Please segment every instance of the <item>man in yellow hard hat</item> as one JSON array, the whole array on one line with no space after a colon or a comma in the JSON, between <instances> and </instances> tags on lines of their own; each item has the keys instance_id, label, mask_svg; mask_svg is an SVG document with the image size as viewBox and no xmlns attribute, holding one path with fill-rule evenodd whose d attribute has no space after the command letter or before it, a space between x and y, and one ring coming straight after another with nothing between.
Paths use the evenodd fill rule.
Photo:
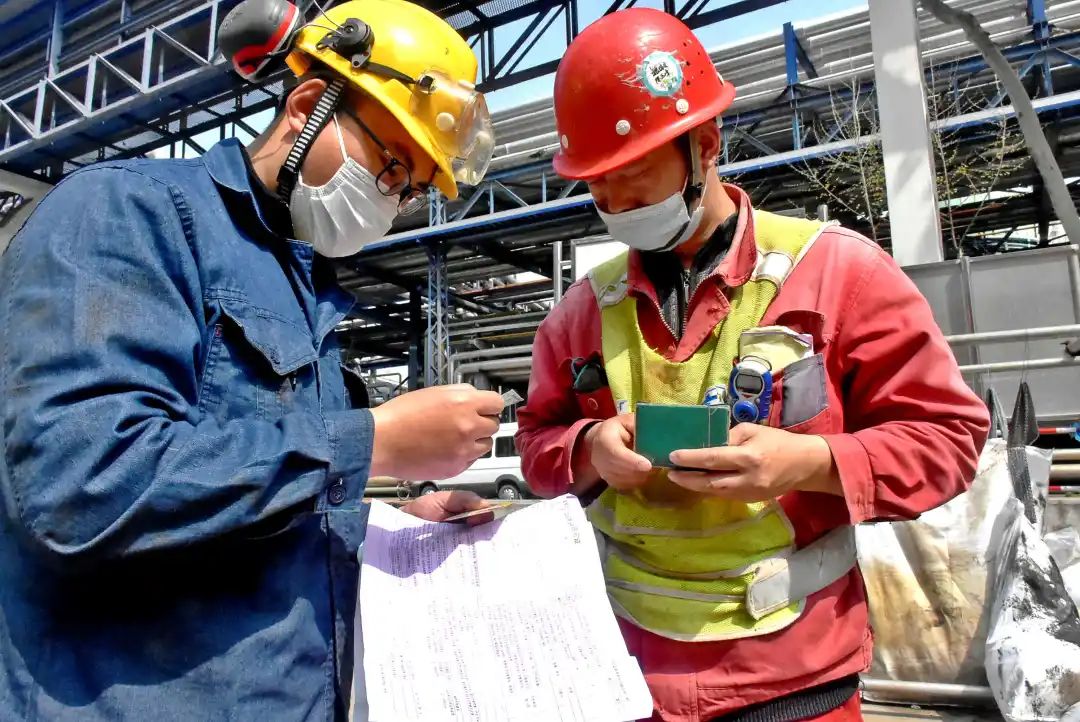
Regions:
<instances>
[{"instance_id":1,"label":"man in yellow hard hat","mask_svg":"<svg viewBox=\"0 0 1080 722\"><path fill-rule=\"evenodd\" d=\"M285 0L246 0L223 22L219 43L241 75L257 80L285 60L299 78L270 127L249 150L227 139L196 160L142 160L102 163L70 175L43 200L0 260L0 412L3 439L0 482L0 721L247 720L266 722L343 719L349 707L358 552L367 519L360 500L369 474L419 479L452 477L490 449L503 403L499 395L465 386L431 388L403 395L373 410L351 408L333 330L354 303L337 285L327 258L350 255L386 234L397 215L421 208L429 186L456 198L458 182L475 183L484 175L492 147L490 121L482 96L475 92L477 59L450 26L424 9L400 0L354 0L308 22ZM483 504L473 494L425 496L408 510L431 520Z\"/></svg>"}]
</instances>

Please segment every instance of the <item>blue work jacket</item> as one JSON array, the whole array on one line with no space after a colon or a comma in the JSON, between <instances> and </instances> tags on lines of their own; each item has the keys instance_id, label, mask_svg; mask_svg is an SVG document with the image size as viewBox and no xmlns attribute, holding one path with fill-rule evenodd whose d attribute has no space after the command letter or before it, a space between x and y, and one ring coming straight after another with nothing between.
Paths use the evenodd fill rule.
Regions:
<instances>
[{"instance_id":1,"label":"blue work jacket","mask_svg":"<svg viewBox=\"0 0 1080 722\"><path fill-rule=\"evenodd\" d=\"M74 173L50 191L0 260L0 416L3 444L0 474L0 720L168 722L173 720L279 722L343 719L352 675L352 629L358 577L356 554L367 520L361 500L369 469L373 432L371 412L349 408L334 329L354 303L310 245L272 233L252 184L242 146L228 139L195 160L142 160L99 164Z\"/></svg>"}]
</instances>

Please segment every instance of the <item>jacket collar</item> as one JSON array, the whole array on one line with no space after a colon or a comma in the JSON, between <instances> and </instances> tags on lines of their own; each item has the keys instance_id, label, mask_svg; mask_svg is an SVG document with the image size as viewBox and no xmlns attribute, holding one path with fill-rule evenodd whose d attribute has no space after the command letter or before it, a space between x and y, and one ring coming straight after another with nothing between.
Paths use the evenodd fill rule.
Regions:
<instances>
[{"instance_id":1,"label":"jacket collar","mask_svg":"<svg viewBox=\"0 0 1080 722\"><path fill-rule=\"evenodd\" d=\"M239 204L244 212L250 211L268 233L274 235L267 223L253 189L246 158L246 151L239 141L234 138L228 138L212 146L201 158L215 184L233 201Z\"/></svg>"}]
</instances>

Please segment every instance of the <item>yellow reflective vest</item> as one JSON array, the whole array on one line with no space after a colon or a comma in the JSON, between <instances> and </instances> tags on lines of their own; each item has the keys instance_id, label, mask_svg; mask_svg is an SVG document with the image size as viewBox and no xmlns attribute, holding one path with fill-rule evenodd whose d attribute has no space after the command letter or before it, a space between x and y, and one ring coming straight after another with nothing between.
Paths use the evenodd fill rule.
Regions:
<instances>
[{"instance_id":1,"label":"yellow reflective vest","mask_svg":"<svg viewBox=\"0 0 1080 722\"><path fill-rule=\"evenodd\" d=\"M654 470L646 486L630 494L607 489L589 509L591 521L604 538L604 568L609 594L617 614L640 627L670 639L689 641L724 640L771 633L792 624L802 611L804 599L757 618L746 608L747 591L760 566L770 559L789 556L795 550L792 526L777 502L744 503L695 494L668 481L664 470ZM620 413L633 411L639 402L700 405L708 389L725 388L744 333L757 327L788 274L825 227L822 223L754 211L754 229L759 258L750 281L732 290L730 312L687 361L671 362L647 345L639 326L635 298L627 293L627 253L600 265L589 275L601 311L603 359L610 387ZM782 346L773 345L768 359L777 371L793 358Z\"/></svg>"}]
</instances>

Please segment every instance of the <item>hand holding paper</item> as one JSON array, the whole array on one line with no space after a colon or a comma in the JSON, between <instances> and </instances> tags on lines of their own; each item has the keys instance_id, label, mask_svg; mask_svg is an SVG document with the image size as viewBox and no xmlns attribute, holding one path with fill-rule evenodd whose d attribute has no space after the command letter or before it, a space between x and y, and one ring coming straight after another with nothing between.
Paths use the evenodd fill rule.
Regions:
<instances>
[{"instance_id":1,"label":"hand holding paper","mask_svg":"<svg viewBox=\"0 0 1080 722\"><path fill-rule=\"evenodd\" d=\"M651 697L635 660L629 656L608 602L595 540L580 504L571 496L532 505L498 522L475 527L426 523L378 502L372 505L365 545L358 606L363 642L357 646L355 700L366 689L369 722L625 722L651 715ZM366 719L357 712L353 722Z\"/></svg>"}]
</instances>

